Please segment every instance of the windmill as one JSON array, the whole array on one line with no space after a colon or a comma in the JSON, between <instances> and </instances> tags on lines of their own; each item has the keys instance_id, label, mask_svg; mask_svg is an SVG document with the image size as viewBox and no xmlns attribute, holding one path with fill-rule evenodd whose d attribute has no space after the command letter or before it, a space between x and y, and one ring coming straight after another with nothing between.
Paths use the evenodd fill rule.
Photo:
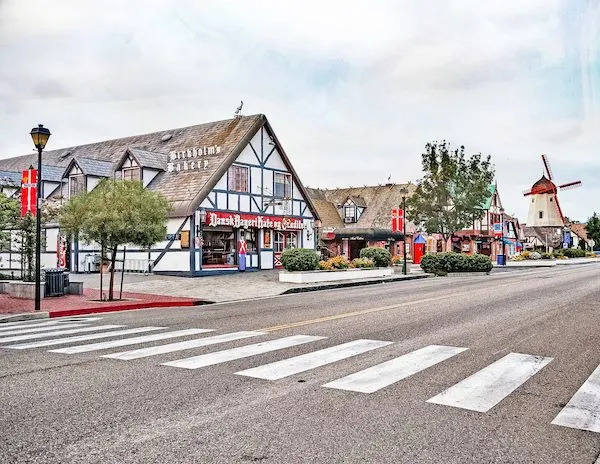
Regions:
<instances>
[{"instance_id":1,"label":"windmill","mask_svg":"<svg viewBox=\"0 0 600 464\"><path fill-rule=\"evenodd\" d=\"M558 190L565 190L580 187L583 183L580 181L574 181L557 186L553 181L553 175L546 155L542 155L542 160L544 167L544 173L541 179L536 182L530 189L524 192L524 196L532 196L527 225L532 226L564 227L564 216L558 200Z\"/></svg>"}]
</instances>

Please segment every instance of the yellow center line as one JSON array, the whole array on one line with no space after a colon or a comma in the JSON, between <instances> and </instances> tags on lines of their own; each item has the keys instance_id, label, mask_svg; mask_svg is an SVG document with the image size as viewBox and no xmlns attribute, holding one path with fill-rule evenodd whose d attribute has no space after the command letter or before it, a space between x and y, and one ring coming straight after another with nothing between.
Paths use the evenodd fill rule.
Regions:
<instances>
[{"instance_id":1,"label":"yellow center line","mask_svg":"<svg viewBox=\"0 0 600 464\"><path fill-rule=\"evenodd\" d=\"M444 295L417 300L413 300L387 306L372 308L333 315L307 320L295 322L260 329L256 329L261 332L271 332L302 326L352 317L367 314L395 309L396 309L416 304L428 303L445 299L464 296L472 294L472 292L464 292L464 293Z\"/></svg>"}]
</instances>

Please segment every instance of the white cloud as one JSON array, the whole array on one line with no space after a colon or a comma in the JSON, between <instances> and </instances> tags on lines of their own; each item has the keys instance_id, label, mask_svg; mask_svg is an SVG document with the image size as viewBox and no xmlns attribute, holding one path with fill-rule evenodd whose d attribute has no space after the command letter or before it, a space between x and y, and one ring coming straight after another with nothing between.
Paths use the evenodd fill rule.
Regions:
<instances>
[{"instance_id":1,"label":"white cloud","mask_svg":"<svg viewBox=\"0 0 600 464\"><path fill-rule=\"evenodd\" d=\"M42 0L5 0L0 3L0 100L1 154L5 156L29 152L28 128L41 121L53 130L52 146L59 147L230 117L241 98L245 101L245 113L266 113L306 183L313 186L363 185L384 182L390 173L396 182L420 177L420 152L427 141L444 138L493 156L506 209L525 217L527 204L520 194L541 175L540 153L551 153L558 178L563 172L582 177L589 187L600 173L595 151L598 139L593 130L598 102L597 45L586 46L589 37L597 37L599 12L583 0L531 0L512 2L496 0L340 2L307 0L302 2L219 0L170 2L157 0L82 2L75 0L56 0L50 9ZM561 203L569 216L585 218L595 207L588 187L565 193ZM578 35L564 29L566 18L577 28ZM33 21L31 11L40 8L45 12Z\"/></svg>"}]
</instances>

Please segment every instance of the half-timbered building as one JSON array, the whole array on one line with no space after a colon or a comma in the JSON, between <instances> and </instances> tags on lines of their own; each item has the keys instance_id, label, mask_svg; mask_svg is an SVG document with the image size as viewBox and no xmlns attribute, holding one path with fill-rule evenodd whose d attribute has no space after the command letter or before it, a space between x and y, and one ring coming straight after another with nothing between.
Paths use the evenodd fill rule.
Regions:
<instances>
[{"instance_id":1,"label":"half-timbered building","mask_svg":"<svg viewBox=\"0 0 600 464\"><path fill-rule=\"evenodd\" d=\"M140 249L128 245L124 266L157 272L198 275L247 269L271 269L281 266L281 255L285 249L296 247L315 249L315 225L318 215L304 187L265 115L238 116L227 120L56 150L45 151L42 177L47 200L62 202L79 193L92 190L102 178L111 178L141 181L146 188L162 193L172 204L166 238L149 249ZM74 272L98 270L100 250L98 244L80 243L75 239L67 243L67 267ZM42 265L55 268L62 237L57 224L45 224L46 247ZM0 170L11 184L15 184L16 174L35 162L35 154L0 160ZM55 174L52 185L44 175L45 166ZM239 246L244 246L246 253L241 256ZM245 259L244 266L240 266L240 256Z\"/></svg>"}]
</instances>

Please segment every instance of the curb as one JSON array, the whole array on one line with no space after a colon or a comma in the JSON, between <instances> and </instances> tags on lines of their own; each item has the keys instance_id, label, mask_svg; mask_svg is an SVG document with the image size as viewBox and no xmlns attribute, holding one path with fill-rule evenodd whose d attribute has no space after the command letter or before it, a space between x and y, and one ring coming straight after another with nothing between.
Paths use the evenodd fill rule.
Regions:
<instances>
[{"instance_id":1,"label":"curb","mask_svg":"<svg viewBox=\"0 0 600 464\"><path fill-rule=\"evenodd\" d=\"M46 319L50 317L48 312L36 312L32 313L24 313L9 315L4 316L0 315L0 325L3 323L32 320L42 319Z\"/></svg>"},{"instance_id":2,"label":"curb","mask_svg":"<svg viewBox=\"0 0 600 464\"><path fill-rule=\"evenodd\" d=\"M191 300L187 301L157 301L141 303L127 303L115 305L108 307L80 308L76 309L62 310L50 312L48 317L52 318L61 317L83 315L101 313L124 311L142 309L181 307L189 307L210 304L214 302L202 300Z\"/></svg>"},{"instance_id":3,"label":"curb","mask_svg":"<svg viewBox=\"0 0 600 464\"><path fill-rule=\"evenodd\" d=\"M298 287L289 289L281 293L280 295L295 294L300 293L311 292L334 289L341 288L356 287L360 286L380 284L390 282L406 281L423 279L433 277L433 274L419 274L393 278L383 278L364 281L349 282L330 284L308 287Z\"/></svg>"}]
</instances>

